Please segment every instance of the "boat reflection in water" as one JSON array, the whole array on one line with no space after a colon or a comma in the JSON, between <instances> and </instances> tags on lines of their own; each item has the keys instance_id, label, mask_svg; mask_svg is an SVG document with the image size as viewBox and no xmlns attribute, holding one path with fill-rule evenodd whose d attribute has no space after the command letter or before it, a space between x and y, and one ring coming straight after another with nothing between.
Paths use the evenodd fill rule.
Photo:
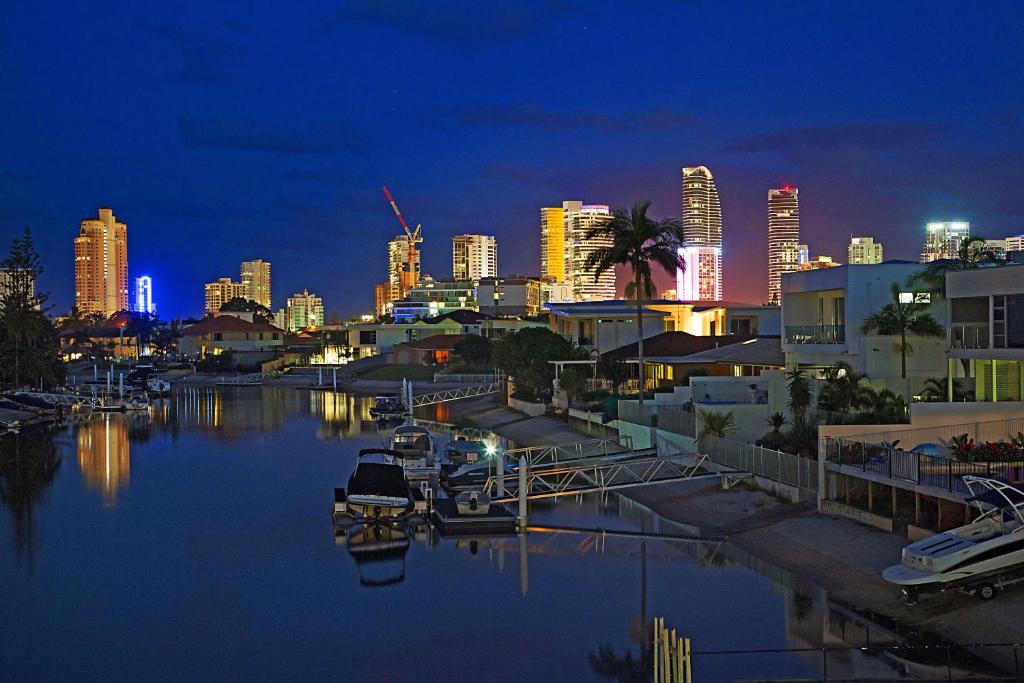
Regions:
<instances>
[{"instance_id":1,"label":"boat reflection in water","mask_svg":"<svg viewBox=\"0 0 1024 683\"><path fill-rule=\"evenodd\" d=\"M356 564L360 586L373 588L384 587L401 583L405 578L405 559L410 546L410 534L408 529L397 523L367 523L354 526L344 531L340 530L336 531L336 538L339 544L344 544Z\"/></svg>"},{"instance_id":2,"label":"boat reflection in water","mask_svg":"<svg viewBox=\"0 0 1024 683\"><path fill-rule=\"evenodd\" d=\"M101 493L105 505L116 505L118 491L129 484L130 476L130 453L128 421L124 415L104 413L90 420L79 423L76 428L77 458L81 472L87 486Z\"/></svg>"}]
</instances>

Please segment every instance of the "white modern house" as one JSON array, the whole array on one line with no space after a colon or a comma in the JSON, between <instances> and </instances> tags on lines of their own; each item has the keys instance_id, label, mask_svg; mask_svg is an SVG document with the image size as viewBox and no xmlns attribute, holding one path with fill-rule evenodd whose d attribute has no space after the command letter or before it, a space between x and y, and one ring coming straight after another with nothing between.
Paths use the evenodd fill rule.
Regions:
<instances>
[{"instance_id":1,"label":"white modern house","mask_svg":"<svg viewBox=\"0 0 1024 683\"><path fill-rule=\"evenodd\" d=\"M975 401L1021 401L1024 396L1024 265L1006 266L951 272L946 277L947 301L947 329L946 348L948 355L948 400L953 400L955 378L967 379L964 383L973 390Z\"/></svg>"},{"instance_id":2,"label":"white modern house","mask_svg":"<svg viewBox=\"0 0 1024 683\"><path fill-rule=\"evenodd\" d=\"M907 383L901 379L901 358L897 337L861 334L861 327L865 318L892 301L891 285L897 282L904 296L915 296L906 285L907 279L922 269L921 264L905 261L890 261L879 264L853 265L785 273L782 279L782 343L788 369L805 368L813 372L840 363L846 363L869 377L876 388L890 388L896 391L907 391ZM908 356L909 391L917 393L928 378L946 376L944 345L942 338L909 338L912 351ZM945 305L935 301L929 311L941 325L946 321Z\"/></svg>"}]
</instances>

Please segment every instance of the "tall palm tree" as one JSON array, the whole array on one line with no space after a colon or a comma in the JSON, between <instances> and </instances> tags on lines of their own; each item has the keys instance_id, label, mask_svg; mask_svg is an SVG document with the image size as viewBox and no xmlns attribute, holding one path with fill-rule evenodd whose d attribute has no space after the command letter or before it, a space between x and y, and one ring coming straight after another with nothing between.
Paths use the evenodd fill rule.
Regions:
<instances>
[{"instance_id":1,"label":"tall palm tree","mask_svg":"<svg viewBox=\"0 0 1024 683\"><path fill-rule=\"evenodd\" d=\"M872 313L864 319L861 328L862 335L875 334L886 336L900 336L899 346L901 355L901 377L905 379L907 375L907 355L912 352L912 347L907 341L907 336L938 337L944 336L946 330L927 312L928 304L916 302L913 296L906 301L901 300L900 286L896 283L892 283L891 290L893 300L876 313Z\"/></svg>"},{"instance_id":2,"label":"tall palm tree","mask_svg":"<svg viewBox=\"0 0 1024 683\"><path fill-rule=\"evenodd\" d=\"M647 216L650 201L637 201L630 211L616 208L610 220L588 231L584 237L588 241L610 242L609 246L598 247L590 253L585 263L585 268L593 271L595 280L607 271L617 265L628 265L632 268L637 318L639 377L639 404L643 406L644 394L644 366L643 303L654 296L655 290L652 273L652 262L669 273L684 268L685 264L679 253L683 240L683 226L679 219L655 220Z\"/></svg>"},{"instance_id":3,"label":"tall palm tree","mask_svg":"<svg viewBox=\"0 0 1024 683\"><path fill-rule=\"evenodd\" d=\"M1001 257L994 249L986 244L987 240L979 236L974 236L965 240L960 244L956 258L935 260L929 263L920 271L909 278L908 285L911 289L926 291L937 297L945 298L945 289L946 273L953 271L970 270L981 267L1005 265L1006 261L1005 257Z\"/></svg>"}]
</instances>

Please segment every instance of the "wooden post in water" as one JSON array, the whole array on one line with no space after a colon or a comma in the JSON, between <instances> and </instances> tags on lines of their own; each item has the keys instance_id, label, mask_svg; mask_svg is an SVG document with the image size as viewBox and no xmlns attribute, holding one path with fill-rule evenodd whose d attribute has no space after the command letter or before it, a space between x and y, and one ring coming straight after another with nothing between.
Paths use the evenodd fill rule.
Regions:
<instances>
[{"instance_id":1,"label":"wooden post in water","mask_svg":"<svg viewBox=\"0 0 1024 683\"><path fill-rule=\"evenodd\" d=\"M322 385L323 381L322 380L322 367L318 367L318 380L317 385L318 387Z\"/></svg>"},{"instance_id":2,"label":"wooden post in water","mask_svg":"<svg viewBox=\"0 0 1024 683\"><path fill-rule=\"evenodd\" d=\"M336 392L337 390L337 369L335 366L332 370L333 391Z\"/></svg>"},{"instance_id":3,"label":"wooden post in water","mask_svg":"<svg viewBox=\"0 0 1024 683\"><path fill-rule=\"evenodd\" d=\"M505 489L505 456L503 448L497 449L495 463L496 469L495 473L496 489L496 493L497 497L504 497L506 492Z\"/></svg>"},{"instance_id":4,"label":"wooden post in water","mask_svg":"<svg viewBox=\"0 0 1024 683\"><path fill-rule=\"evenodd\" d=\"M518 515L519 529L521 533L525 533L527 525L528 510L527 493L527 488L528 462L527 458L524 454L519 461L519 479L518 483L519 487L518 492L519 506Z\"/></svg>"}]
</instances>

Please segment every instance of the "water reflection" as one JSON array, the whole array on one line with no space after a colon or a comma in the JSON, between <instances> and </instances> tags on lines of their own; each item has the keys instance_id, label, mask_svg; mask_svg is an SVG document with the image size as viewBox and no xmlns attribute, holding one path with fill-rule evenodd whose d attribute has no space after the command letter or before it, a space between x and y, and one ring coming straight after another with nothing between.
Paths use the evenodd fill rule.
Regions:
<instances>
[{"instance_id":1,"label":"water reflection","mask_svg":"<svg viewBox=\"0 0 1024 683\"><path fill-rule=\"evenodd\" d=\"M128 421L124 415L106 413L98 415L93 419L79 424L76 431L77 457L80 469L87 486L101 492L104 504L111 505L116 504L118 491L129 484L130 476L130 449Z\"/></svg>"},{"instance_id":2,"label":"water reflection","mask_svg":"<svg viewBox=\"0 0 1024 683\"><path fill-rule=\"evenodd\" d=\"M14 540L18 555L31 552L33 540L33 510L52 483L62 463L55 442L55 432L50 429L26 433L0 436L0 500L9 510L14 522Z\"/></svg>"}]
</instances>

